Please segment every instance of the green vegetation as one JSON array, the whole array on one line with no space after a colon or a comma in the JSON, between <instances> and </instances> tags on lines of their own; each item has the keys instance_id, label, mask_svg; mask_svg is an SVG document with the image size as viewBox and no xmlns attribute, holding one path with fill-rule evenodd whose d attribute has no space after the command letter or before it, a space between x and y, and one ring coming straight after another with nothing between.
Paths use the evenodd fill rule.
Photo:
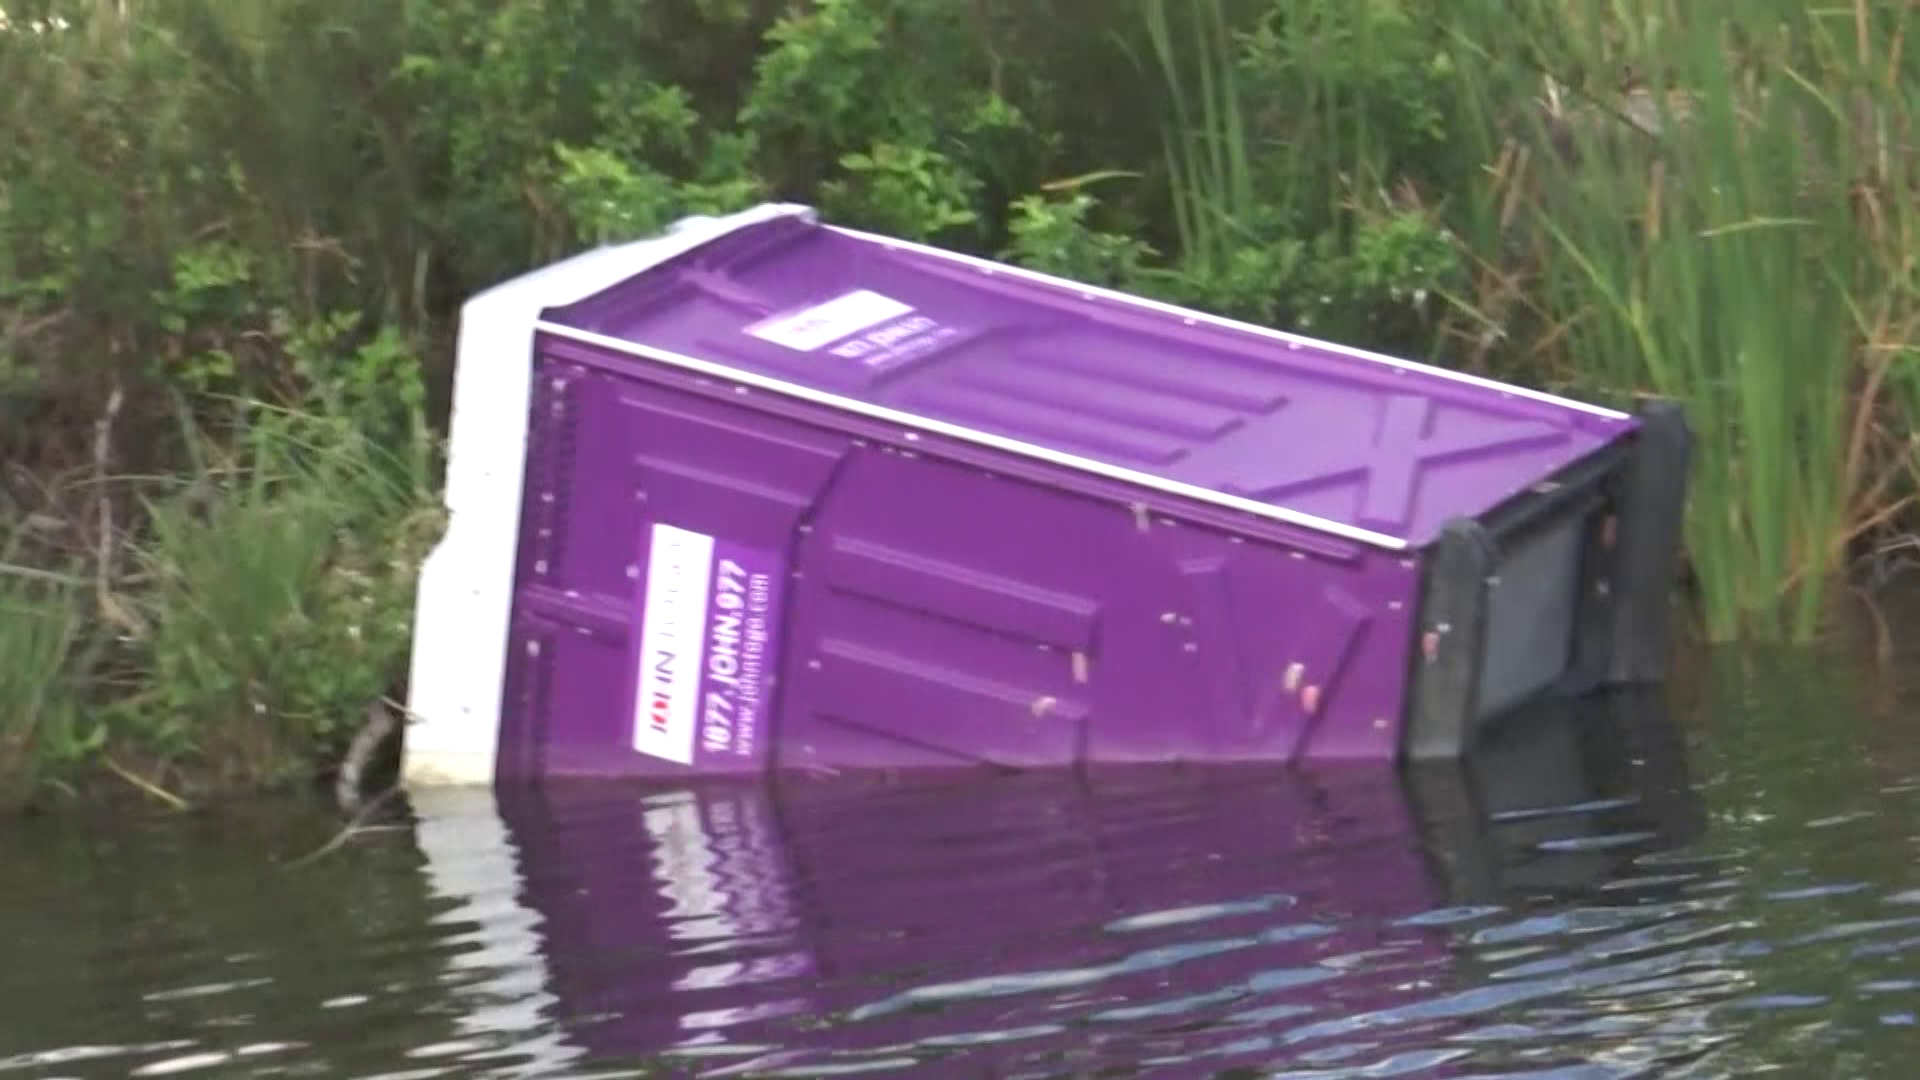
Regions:
<instances>
[{"instance_id":1,"label":"green vegetation","mask_svg":"<svg viewBox=\"0 0 1920 1080\"><path fill-rule=\"evenodd\" d=\"M1913 138L1916 12L1890 0L1822 6L1759 0L1729 10L1664 0L713 0L116 0L0 0L0 514L0 701L30 703L0 717L0 777L53 779L94 764L165 792L281 779L325 757L403 665L413 566L434 536L435 427L446 398L451 320L465 295L565 252L773 197L810 202L834 219L1256 320L1623 405L1646 393L1685 399L1702 443L1687 540L1707 636L1805 642L1819 632L1860 557L1901 547L1915 531L1920 413Z\"/></svg>"},{"instance_id":2,"label":"green vegetation","mask_svg":"<svg viewBox=\"0 0 1920 1080\"><path fill-rule=\"evenodd\" d=\"M68 500L110 513L116 503L138 506L137 530L92 529L107 545L89 561L117 569L92 577L36 569L69 530L56 517L39 517L52 536L22 537L0 569L0 689L10 713L0 716L0 800L17 800L32 792L36 780L96 764L163 801L179 805L181 792L296 781L345 744L368 706L394 685L406 656L414 572L438 531L439 512L423 459L398 457L338 416L296 414L254 403L235 411L219 436L190 429L180 443L188 470L179 477L114 477L94 493L75 493ZM36 549L42 558L15 562Z\"/></svg>"},{"instance_id":3,"label":"green vegetation","mask_svg":"<svg viewBox=\"0 0 1920 1080\"><path fill-rule=\"evenodd\" d=\"M72 743L73 703L65 667L81 628L79 614L66 586L56 579L26 576L21 568L9 567L0 582L0 701L7 702L8 718L0 727L0 800L27 791L42 760L60 755Z\"/></svg>"},{"instance_id":4,"label":"green vegetation","mask_svg":"<svg viewBox=\"0 0 1920 1080\"><path fill-rule=\"evenodd\" d=\"M1557 71L1669 71L1671 80L1576 104L1572 87L1556 91L1562 106L1534 111L1534 125L1557 124L1565 150L1557 160L1502 179L1533 207L1525 225L1527 292L1542 321L1560 335L1553 351L1571 359L1568 381L1578 388L1646 391L1685 399L1701 442L1698 489L1689 534L1711 633L1806 639L1821 622L1829 587L1855 539L1902 518L1912 488L1914 403L1895 388L1911 386L1916 308L1913 235L1912 63L1901 50L1912 13L1881 2L1823 8L1779 0L1744 4L1730 17L1671 0L1623 5L1585 0L1558 4L1563 28L1536 36L1540 66ZM1496 77L1498 52L1477 48L1461 82L1477 116L1498 117L1516 90ZM1489 122L1477 131L1483 157L1494 152L1499 130ZM1489 248L1493 230L1481 229L1475 246Z\"/></svg>"}]
</instances>

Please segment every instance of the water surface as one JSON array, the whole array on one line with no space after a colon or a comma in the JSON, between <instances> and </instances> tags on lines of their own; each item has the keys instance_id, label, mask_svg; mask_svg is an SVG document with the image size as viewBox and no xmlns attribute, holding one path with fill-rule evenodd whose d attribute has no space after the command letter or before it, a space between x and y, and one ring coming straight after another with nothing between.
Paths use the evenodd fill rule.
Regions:
<instances>
[{"instance_id":1,"label":"water surface","mask_svg":"<svg viewBox=\"0 0 1920 1080\"><path fill-rule=\"evenodd\" d=\"M0 907L0 1077L249 1076L326 1077L1469 1077L1586 1078L1916 1075L1920 1037L1920 759L1901 701L1873 699L1820 669L1751 662L1716 671L1705 702L1641 698L1529 716L1468 763L1407 774L1130 771L1096 775L659 790L609 785L416 794L404 820L301 864L339 825L310 807L281 804L111 823L63 817L0 827L6 896Z\"/></svg>"}]
</instances>

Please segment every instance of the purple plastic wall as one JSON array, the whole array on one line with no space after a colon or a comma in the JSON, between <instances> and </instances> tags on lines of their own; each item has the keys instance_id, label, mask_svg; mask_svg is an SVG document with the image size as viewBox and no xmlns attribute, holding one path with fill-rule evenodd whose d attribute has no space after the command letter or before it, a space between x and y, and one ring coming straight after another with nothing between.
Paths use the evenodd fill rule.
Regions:
<instances>
[{"instance_id":1,"label":"purple plastic wall","mask_svg":"<svg viewBox=\"0 0 1920 1080\"><path fill-rule=\"evenodd\" d=\"M670 368L646 368L580 343L544 339L537 377L501 761L503 773L616 774L738 773L777 768L1069 765L1081 761L1387 759L1396 746L1417 569L1409 558L1281 525L1242 519L1235 529L1167 501L1145 514L1129 499L1035 481L1031 465L994 452L901 436L803 403L741 396ZM680 641L642 656L642 587L648 579L704 592L704 613L678 629ZM632 733L662 716L693 761L636 752ZM714 539L711 553L654 536L659 524ZM639 702L639 672L665 667L668 674ZM692 663L717 632L724 640L702 673Z\"/></svg>"}]
</instances>

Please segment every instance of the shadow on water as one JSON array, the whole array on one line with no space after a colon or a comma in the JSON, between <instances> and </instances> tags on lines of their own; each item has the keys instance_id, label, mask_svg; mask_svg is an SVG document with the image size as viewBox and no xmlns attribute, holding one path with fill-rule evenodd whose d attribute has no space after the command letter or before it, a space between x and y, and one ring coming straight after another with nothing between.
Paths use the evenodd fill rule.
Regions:
<instances>
[{"instance_id":1,"label":"shadow on water","mask_svg":"<svg viewBox=\"0 0 1920 1080\"><path fill-rule=\"evenodd\" d=\"M1099 774L888 783L836 780L665 790L590 783L416 794L412 829L368 836L299 871L270 866L264 823L130 826L115 839L0 835L14 894L0 914L15 963L0 967L0 1075L484 1076L1355 1077L1909 1076L1920 958L1920 758L1837 677L1750 661L1716 664L1699 680L1707 701L1677 725L1656 696L1626 697L1516 716L1467 762L1407 771L1118 770Z\"/></svg>"}]
</instances>

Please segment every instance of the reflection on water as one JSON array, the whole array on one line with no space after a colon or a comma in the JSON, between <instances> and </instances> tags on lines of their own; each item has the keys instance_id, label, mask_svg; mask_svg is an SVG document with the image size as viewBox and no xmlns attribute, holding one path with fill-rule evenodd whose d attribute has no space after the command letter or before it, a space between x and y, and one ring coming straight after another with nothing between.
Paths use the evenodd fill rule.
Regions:
<instances>
[{"instance_id":1,"label":"reflection on water","mask_svg":"<svg viewBox=\"0 0 1920 1080\"><path fill-rule=\"evenodd\" d=\"M1651 712L1586 710L1520 729L1463 768L1425 768L1403 778L1370 768L1281 777L1263 771L1142 771L886 785L816 780L772 790L731 785L655 793L587 785L503 792L497 801L517 872L454 886L476 906L514 895L510 918L538 915L540 948L525 961L554 1001L540 1026L565 1031L570 1052L597 1061L665 1061L700 1076L1043 1076L1104 1075L1209 1076L1290 1066L1294 1075L1460 1075L1467 1066L1597 1062L1595 1043L1615 1065L1692 1060L1712 1046L1709 1001L1752 981L1724 942L1723 899L1698 893L1699 872L1658 857L1697 836L1705 823L1671 728ZM431 864L473 862L475 806L436 795L421 811L455 827L422 839ZM1659 1003L1653 1023L1581 1025L1561 1016L1546 1030L1523 1030L1580 1002Z\"/></svg>"},{"instance_id":2,"label":"reflection on water","mask_svg":"<svg viewBox=\"0 0 1920 1080\"><path fill-rule=\"evenodd\" d=\"M1827 698L1747 694L1748 722L1691 748L1652 699L1531 716L1465 764L1406 773L1123 770L1095 775L642 789L605 783L416 795L413 824L298 870L269 864L264 836L204 822L76 837L24 831L0 844L17 889L0 920L17 962L0 967L0 1075L915 1077L1531 1077L1901 1076L1920 1003L1920 881L1915 867L1920 778L1861 724L1807 722Z\"/></svg>"}]
</instances>

